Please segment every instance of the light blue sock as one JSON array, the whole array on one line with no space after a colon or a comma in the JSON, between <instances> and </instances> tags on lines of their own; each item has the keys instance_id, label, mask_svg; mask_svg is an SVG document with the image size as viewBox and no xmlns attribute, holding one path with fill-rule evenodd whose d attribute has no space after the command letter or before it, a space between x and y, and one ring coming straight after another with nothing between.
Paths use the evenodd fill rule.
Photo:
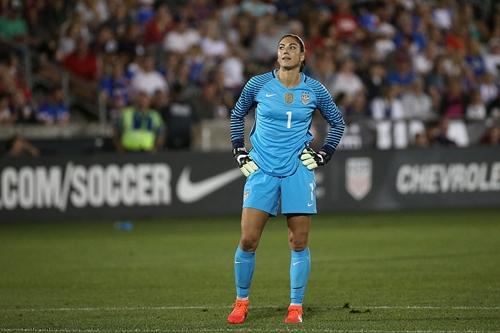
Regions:
<instances>
[{"instance_id":1,"label":"light blue sock","mask_svg":"<svg viewBox=\"0 0 500 333\"><path fill-rule=\"evenodd\" d=\"M290 294L291 304L302 304L304 295L308 280L310 271L310 252L308 247L303 250L299 251L292 250L291 253L290 274L291 292Z\"/></svg>"},{"instance_id":2,"label":"light blue sock","mask_svg":"<svg viewBox=\"0 0 500 333\"><path fill-rule=\"evenodd\" d=\"M251 283L255 265L255 252L246 252L240 249L238 245L235 255L234 265L236 290L238 298L248 298Z\"/></svg>"}]
</instances>

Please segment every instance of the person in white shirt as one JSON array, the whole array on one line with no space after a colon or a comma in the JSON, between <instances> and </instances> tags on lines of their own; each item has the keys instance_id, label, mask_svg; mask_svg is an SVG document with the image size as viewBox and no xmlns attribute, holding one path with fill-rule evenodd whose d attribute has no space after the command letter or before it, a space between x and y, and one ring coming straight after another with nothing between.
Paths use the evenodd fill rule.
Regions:
<instances>
[{"instance_id":1,"label":"person in white shirt","mask_svg":"<svg viewBox=\"0 0 500 333\"><path fill-rule=\"evenodd\" d=\"M341 65L340 70L335 79L332 86L330 89L336 93L345 93L349 104L351 104L352 101L364 88L362 81L354 71L355 69L355 63L350 59L345 59Z\"/></svg>"},{"instance_id":2,"label":"person in white shirt","mask_svg":"<svg viewBox=\"0 0 500 333\"><path fill-rule=\"evenodd\" d=\"M163 45L164 50L166 51L184 54L189 50L192 46L200 44L201 38L197 30L189 27L187 22L185 19L181 19L176 25L174 29L167 33L164 40Z\"/></svg>"},{"instance_id":3,"label":"person in white shirt","mask_svg":"<svg viewBox=\"0 0 500 333\"><path fill-rule=\"evenodd\" d=\"M133 91L142 91L147 92L150 97L158 91L162 94L167 94L168 90L168 86L165 79L155 68L154 60L153 56L149 54L145 54L139 61L139 67L133 78L132 77L131 86Z\"/></svg>"},{"instance_id":4,"label":"person in white shirt","mask_svg":"<svg viewBox=\"0 0 500 333\"><path fill-rule=\"evenodd\" d=\"M437 118L437 115L433 112L432 107L432 101L429 95L425 93L423 81L420 79L416 79L412 84L409 91L403 94L401 101L406 114L410 119L429 120Z\"/></svg>"}]
</instances>

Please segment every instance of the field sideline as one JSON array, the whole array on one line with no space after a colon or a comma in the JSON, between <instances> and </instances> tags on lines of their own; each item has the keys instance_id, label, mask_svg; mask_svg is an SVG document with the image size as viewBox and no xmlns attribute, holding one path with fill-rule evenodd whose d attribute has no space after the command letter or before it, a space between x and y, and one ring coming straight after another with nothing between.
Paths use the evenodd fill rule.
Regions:
<instances>
[{"instance_id":1,"label":"field sideline","mask_svg":"<svg viewBox=\"0 0 500 333\"><path fill-rule=\"evenodd\" d=\"M285 221L282 217L271 220L266 227L257 256L257 264L251 295L251 308L247 323L230 327L225 320L234 298L233 257L239 234L239 217L189 220L135 221L133 231L122 231L114 228L114 221L16 223L12 221L0 223L0 332L98 333L103 332L131 333L178 332L290 332L375 333L500 332L500 209L463 209L407 212L321 215L314 218L311 236L312 272L305 300L304 324L292 327L282 323L289 300L289 254Z\"/></svg>"}]
</instances>

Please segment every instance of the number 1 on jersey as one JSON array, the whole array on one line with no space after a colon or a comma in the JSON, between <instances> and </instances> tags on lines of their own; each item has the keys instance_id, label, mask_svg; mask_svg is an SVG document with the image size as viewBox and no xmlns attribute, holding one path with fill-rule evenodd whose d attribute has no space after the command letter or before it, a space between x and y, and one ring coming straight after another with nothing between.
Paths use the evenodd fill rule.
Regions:
<instances>
[{"instance_id":1,"label":"number 1 on jersey","mask_svg":"<svg viewBox=\"0 0 500 333\"><path fill-rule=\"evenodd\" d=\"M286 113L288 117L287 126L287 128L291 128L291 125L292 113L293 112L290 111L286 112Z\"/></svg>"}]
</instances>

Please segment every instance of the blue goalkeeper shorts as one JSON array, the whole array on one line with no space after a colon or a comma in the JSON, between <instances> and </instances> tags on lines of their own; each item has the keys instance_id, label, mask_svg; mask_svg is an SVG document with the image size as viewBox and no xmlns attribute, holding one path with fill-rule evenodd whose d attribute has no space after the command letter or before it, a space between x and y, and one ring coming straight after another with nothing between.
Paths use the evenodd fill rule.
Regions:
<instances>
[{"instance_id":1,"label":"blue goalkeeper shorts","mask_svg":"<svg viewBox=\"0 0 500 333\"><path fill-rule=\"evenodd\" d=\"M294 174L284 177L279 177L268 175L260 169L250 175L247 179L244 187L243 204L243 208L253 208L267 212L271 215L276 216L278 212L278 207L281 202L281 210L282 214L316 214L316 198L315 191L316 185L314 172L308 169L300 163L299 166Z\"/></svg>"}]
</instances>

